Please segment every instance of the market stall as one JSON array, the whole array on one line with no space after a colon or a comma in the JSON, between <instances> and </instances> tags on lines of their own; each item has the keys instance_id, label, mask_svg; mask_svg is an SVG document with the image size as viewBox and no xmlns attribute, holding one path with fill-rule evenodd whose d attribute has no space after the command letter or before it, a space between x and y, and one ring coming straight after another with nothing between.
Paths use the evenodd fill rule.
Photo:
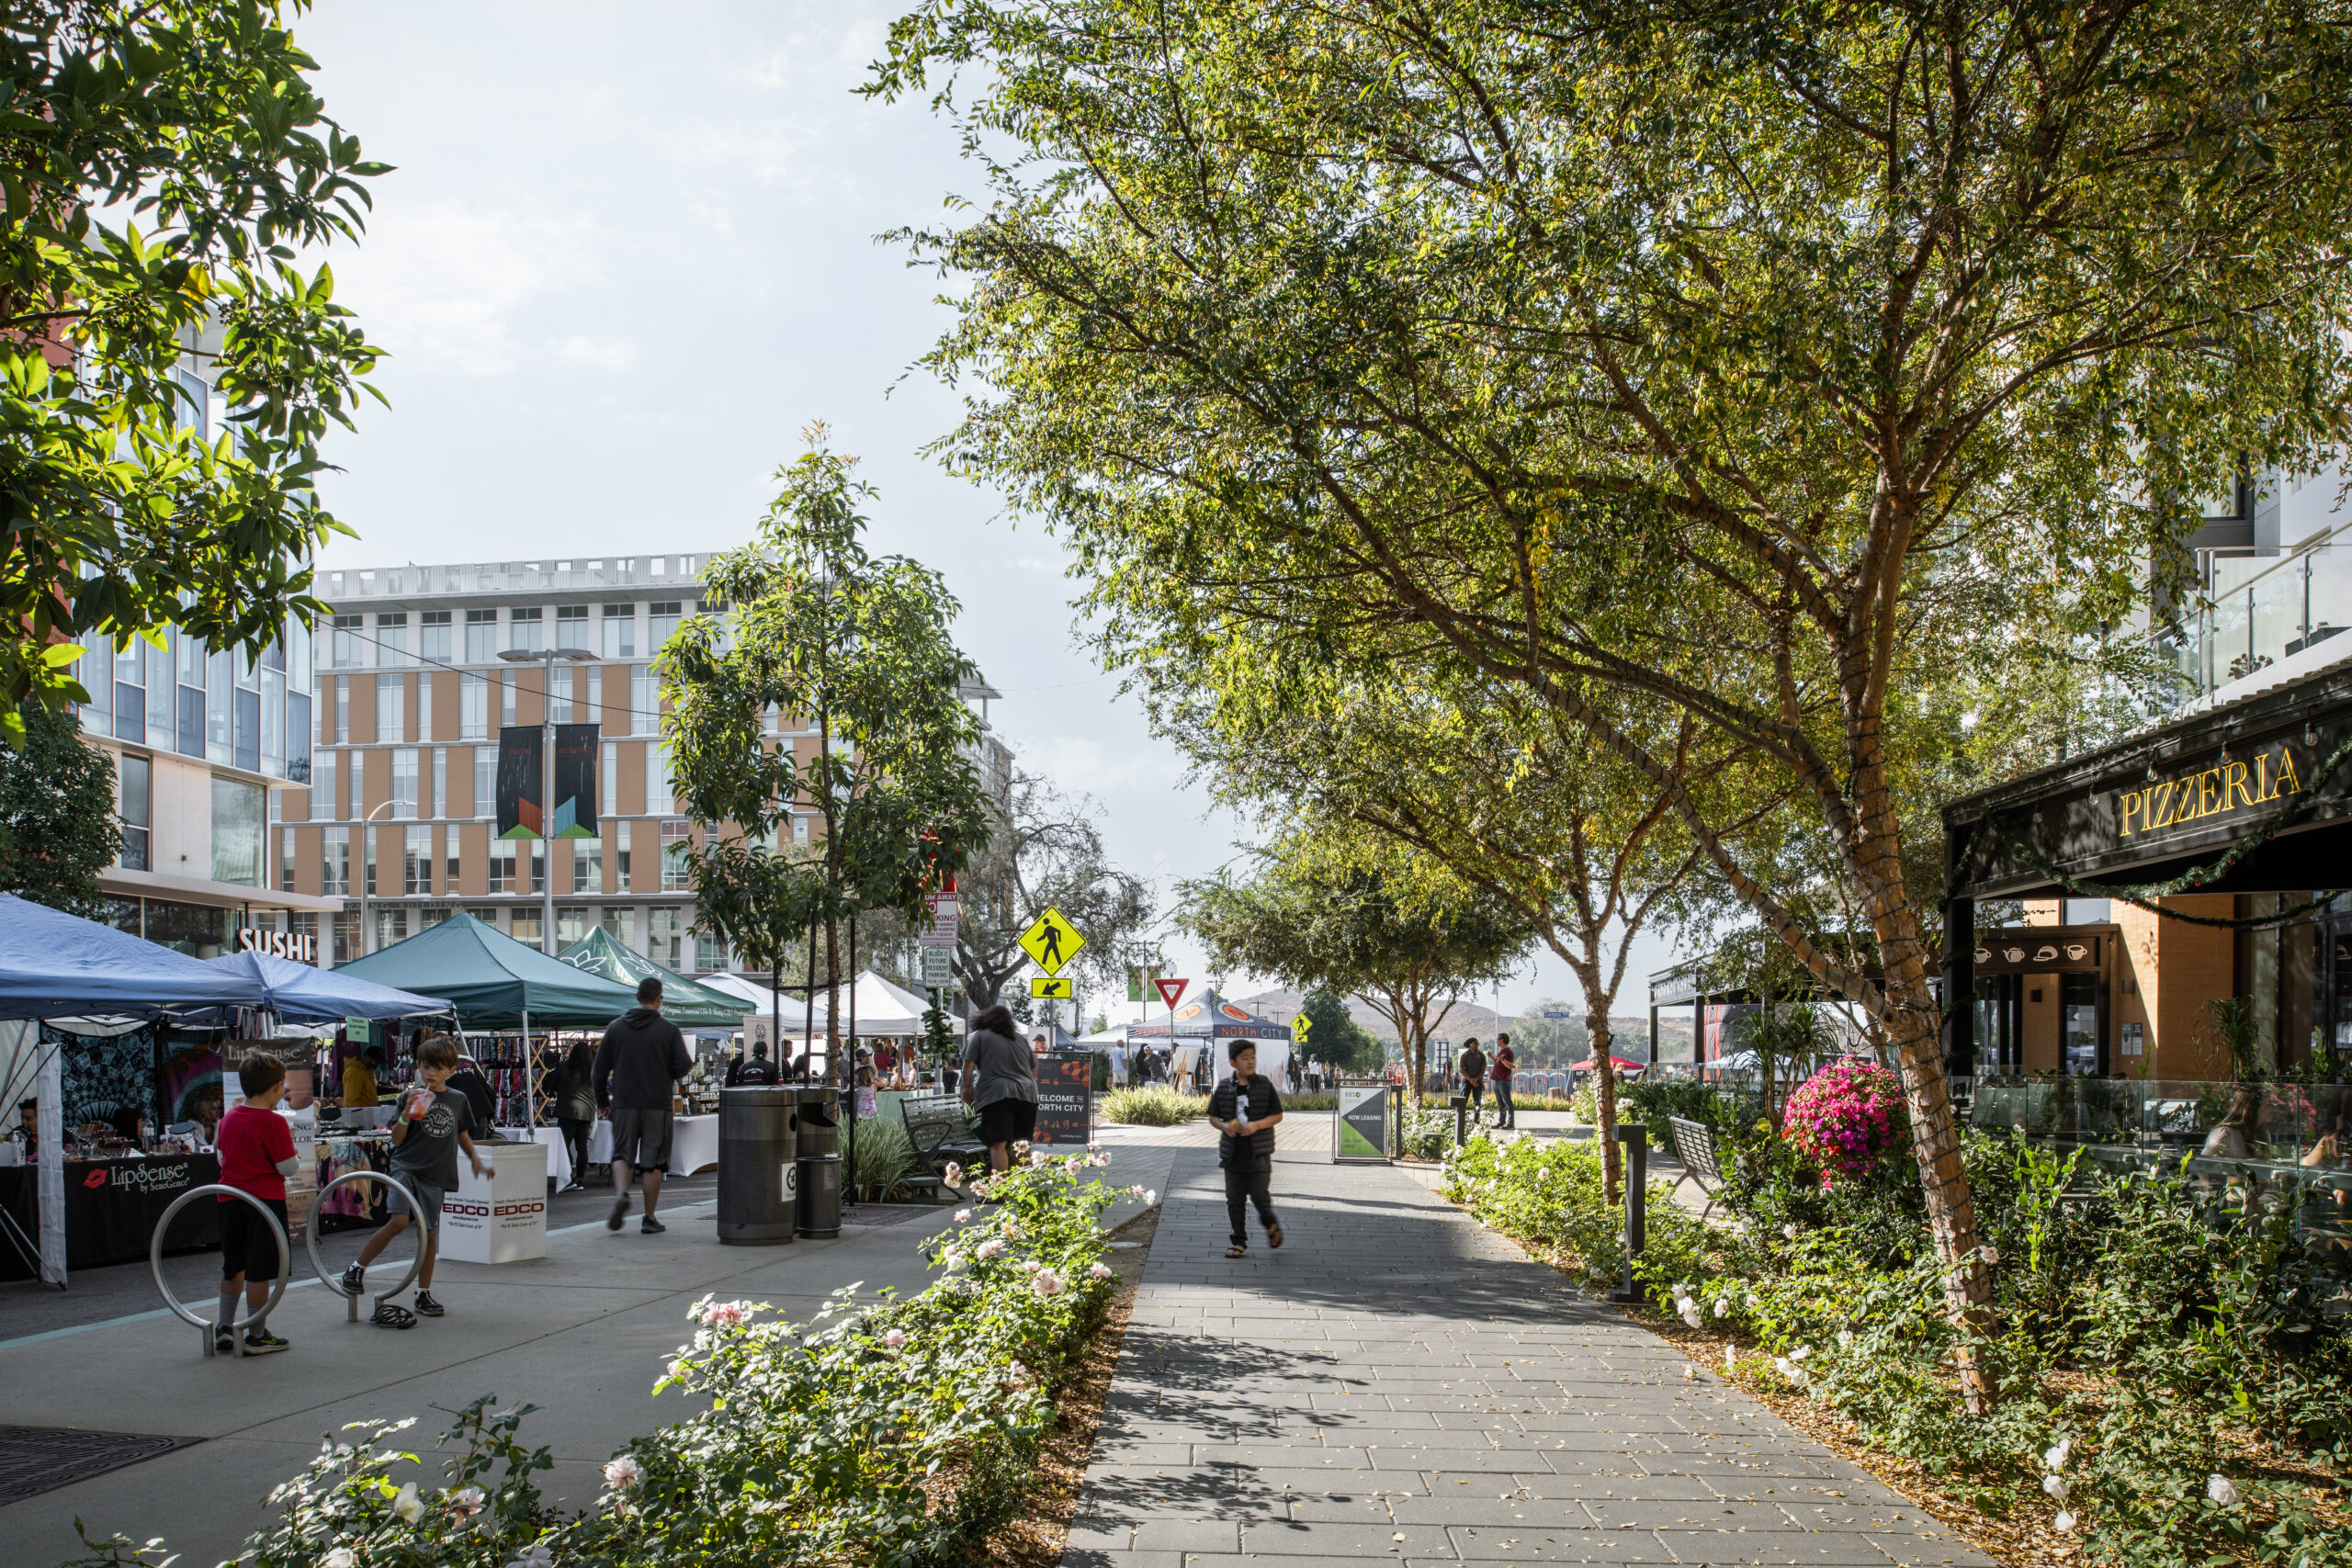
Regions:
<instances>
[{"instance_id":1,"label":"market stall","mask_svg":"<svg viewBox=\"0 0 2352 1568\"><path fill-rule=\"evenodd\" d=\"M255 1008L264 998L254 982L127 933L15 897L0 893L0 1020L14 1027L0 1028L0 1105L14 1107L30 1093L37 1101L34 1125L10 1141L21 1157L28 1142L32 1159L15 1168L14 1194L0 1194L0 1249L29 1277L63 1287L71 1262L113 1252L121 1235L140 1225L140 1251L163 1203L210 1177L181 1149L158 1157L137 1146L69 1150L64 1072L68 1041L41 1021L125 1021L90 1025L89 1039L115 1039L145 1020L160 1020L209 1009ZM151 1095L156 1043L151 1035L144 1045ZM85 1197L75 1201L68 1179L69 1164ZM162 1193L152 1213L146 1208L152 1187ZM122 1060L135 1066L141 1057L127 1050ZM75 1157L85 1153L106 1153L102 1160Z\"/></svg>"},{"instance_id":2,"label":"market stall","mask_svg":"<svg viewBox=\"0 0 2352 1568\"><path fill-rule=\"evenodd\" d=\"M1146 1044L1172 1049L1174 1076L1181 1081L1195 1071L1202 1052L1207 1053L1209 1079L1213 1083L1228 1073L1227 1049L1231 1043L1248 1040L1258 1049L1257 1072L1276 1083L1284 1082L1291 1048L1291 1026L1264 1020L1228 1001L1211 989L1180 1002L1171 1020L1130 1025L1125 1032L1129 1047Z\"/></svg>"},{"instance_id":3,"label":"market stall","mask_svg":"<svg viewBox=\"0 0 2352 1568\"><path fill-rule=\"evenodd\" d=\"M662 1017L690 1035L700 1030L741 1031L755 1004L732 992L713 987L671 971L621 944L604 927L597 927L561 952L558 962L633 990L645 978L658 979L663 988Z\"/></svg>"}]
</instances>

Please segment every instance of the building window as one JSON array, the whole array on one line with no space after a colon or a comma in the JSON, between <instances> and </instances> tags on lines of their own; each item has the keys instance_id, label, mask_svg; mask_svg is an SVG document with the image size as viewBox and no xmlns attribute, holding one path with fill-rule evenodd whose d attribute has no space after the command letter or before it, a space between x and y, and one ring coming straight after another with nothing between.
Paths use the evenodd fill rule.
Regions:
<instances>
[{"instance_id":1,"label":"building window","mask_svg":"<svg viewBox=\"0 0 2352 1568\"><path fill-rule=\"evenodd\" d=\"M452 912L446 907L427 907L417 910L416 929L419 934L433 929L449 919Z\"/></svg>"},{"instance_id":2,"label":"building window","mask_svg":"<svg viewBox=\"0 0 2352 1568\"><path fill-rule=\"evenodd\" d=\"M560 953L587 935L590 924L588 908L583 906L561 906L557 908L557 951Z\"/></svg>"},{"instance_id":3,"label":"building window","mask_svg":"<svg viewBox=\"0 0 2352 1568\"><path fill-rule=\"evenodd\" d=\"M263 886L266 819L265 787L215 776L211 781L211 879L216 881L256 887Z\"/></svg>"},{"instance_id":4,"label":"building window","mask_svg":"<svg viewBox=\"0 0 2352 1568\"><path fill-rule=\"evenodd\" d=\"M560 605L557 610L557 648L566 649L591 650L588 605Z\"/></svg>"},{"instance_id":5,"label":"building window","mask_svg":"<svg viewBox=\"0 0 2352 1568\"><path fill-rule=\"evenodd\" d=\"M364 819L364 753L356 750L345 753L346 763L345 771L348 783L348 808L345 815L354 819Z\"/></svg>"},{"instance_id":6,"label":"building window","mask_svg":"<svg viewBox=\"0 0 2352 1568\"><path fill-rule=\"evenodd\" d=\"M682 602L653 602L648 605L648 654L656 656L677 628L681 618Z\"/></svg>"},{"instance_id":7,"label":"building window","mask_svg":"<svg viewBox=\"0 0 2352 1568\"><path fill-rule=\"evenodd\" d=\"M278 886L282 892L295 892L295 870L296 846L294 829L282 828L280 834L278 864L279 868Z\"/></svg>"},{"instance_id":8,"label":"building window","mask_svg":"<svg viewBox=\"0 0 2352 1568\"><path fill-rule=\"evenodd\" d=\"M407 664L408 637L407 616L405 613L390 613L377 615L376 649L376 663L380 666L400 666Z\"/></svg>"},{"instance_id":9,"label":"building window","mask_svg":"<svg viewBox=\"0 0 2352 1568\"><path fill-rule=\"evenodd\" d=\"M124 752L117 761L117 809L122 840L119 863L125 870L146 871L153 869L150 863L152 816L152 762L145 757Z\"/></svg>"},{"instance_id":10,"label":"building window","mask_svg":"<svg viewBox=\"0 0 2352 1568\"><path fill-rule=\"evenodd\" d=\"M509 613L509 650L537 653L543 650L542 610L536 607L513 609Z\"/></svg>"},{"instance_id":11,"label":"building window","mask_svg":"<svg viewBox=\"0 0 2352 1568\"><path fill-rule=\"evenodd\" d=\"M405 740L404 677L397 674L381 674L377 677L377 705L375 739L381 744Z\"/></svg>"},{"instance_id":12,"label":"building window","mask_svg":"<svg viewBox=\"0 0 2352 1568\"><path fill-rule=\"evenodd\" d=\"M348 744L350 740L350 725L349 676L337 676L335 680L332 702L333 718L333 740L338 744Z\"/></svg>"},{"instance_id":13,"label":"building window","mask_svg":"<svg viewBox=\"0 0 2352 1568\"><path fill-rule=\"evenodd\" d=\"M339 965L352 962L358 957L360 924L357 911L345 911L334 915L331 928L331 964Z\"/></svg>"},{"instance_id":14,"label":"building window","mask_svg":"<svg viewBox=\"0 0 2352 1568\"><path fill-rule=\"evenodd\" d=\"M547 875L548 856L546 840L528 840L530 865L530 893L542 894L548 891Z\"/></svg>"},{"instance_id":15,"label":"building window","mask_svg":"<svg viewBox=\"0 0 2352 1568\"><path fill-rule=\"evenodd\" d=\"M232 765L248 772L259 772L261 763L260 731L261 698L257 689L249 689L249 682L242 682L234 694L234 727Z\"/></svg>"},{"instance_id":16,"label":"building window","mask_svg":"<svg viewBox=\"0 0 2352 1568\"><path fill-rule=\"evenodd\" d=\"M515 907L510 912L510 934L515 940L536 948L542 944L542 924L540 911L534 908Z\"/></svg>"},{"instance_id":17,"label":"building window","mask_svg":"<svg viewBox=\"0 0 2352 1568\"><path fill-rule=\"evenodd\" d=\"M495 779L496 748L488 746L474 748L474 816L478 818L492 818L495 813Z\"/></svg>"},{"instance_id":18,"label":"building window","mask_svg":"<svg viewBox=\"0 0 2352 1568\"><path fill-rule=\"evenodd\" d=\"M646 810L649 815L665 815L676 810L673 791L669 743L662 740L649 749L646 785L647 800Z\"/></svg>"},{"instance_id":19,"label":"building window","mask_svg":"<svg viewBox=\"0 0 2352 1568\"><path fill-rule=\"evenodd\" d=\"M689 826L684 820L664 820L660 827L661 860L661 890L666 892L689 890L691 886L686 852L691 844Z\"/></svg>"},{"instance_id":20,"label":"building window","mask_svg":"<svg viewBox=\"0 0 2352 1568\"><path fill-rule=\"evenodd\" d=\"M607 604L603 605L602 626L602 656L607 659L625 660L636 657L635 636L635 604Z\"/></svg>"},{"instance_id":21,"label":"building window","mask_svg":"<svg viewBox=\"0 0 2352 1568\"><path fill-rule=\"evenodd\" d=\"M279 671L265 669L260 673L260 749L263 772L274 777L285 777L287 698L285 675Z\"/></svg>"},{"instance_id":22,"label":"building window","mask_svg":"<svg viewBox=\"0 0 2352 1568\"><path fill-rule=\"evenodd\" d=\"M431 842L432 829L429 826L416 825L403 829L402 889L403 895L428 895L433 891L432 881L433 862Z\"/></svg>"},{"instance_id":23,"label":"building window","mask_svg":"<svg viewBox=\"0 0 2352 1568\"><path fill-rule=\"evenodd\" d=\"M616 823L615 856L615 892L626 893L632 891L630 866L631 861L631 823L626 819Z\"/></svg>"},{"instance_id":24,"label":"building window","mask_svg":"<svg viewBox=\"0 0 2352 1568\"><path fill-rule=\"evenodd\" d=\"M232 723L233 705L233 655L224 651L209 651L206 660L206 761L225 765L232 762Z\"/></svg>"},{"instance_id":25,"label":"building window","mask_svg":"<svg viewBox=\"0 0 2352 1568\"><path fill-rule=\"evenodd\" d=\"M204 755L205 649L201 639L174 629L175 704L175 747L182 755L201 759Z\"/></svg>"},{"instance_id":26,"label":"building window","mask_svg":"<svg viewBox=\"0 0 2352 1568\"><path fill-rule=\"evenodd\" d=\"M365 662L360 652L364 645L364 617L358 615L336 615L332 619L330 661L332 667L340 669L358 666Z\"/></svg>"},{"instance_id":27,"label":"building window","mask_svg":"<svg viewBox=\"0 0 2352 1568\"><path fill-rule=\"evenodd\" d=\"M465 634L465 662L469 664L489 664L496 661L496 629L497 614L494 609L469 609L466 613Z\"/></svg>"},{"instance_id":28,"label":"building window","mask_svg":"<svg viewBox=\"0 0 2352 1568\"><path fill-rule=\"evenodd\" d=\"M2061 899L2061 924L2068 926L2108 923L2111 919L2109 900L2103 898L2086 898L2069 897Z\"/></svg>"},{"instance_id":29,"label":"building window","mask_svg":"<svg viewBox=\"0 0 2352 1568\"><path fill-rule=\"evenodd\" d=\"M322 873L321 894L327 897L348 896L350 892L350 829L346 827L331 827L322 830Z\"/></svg>"},{"instance_id":30,"label":"building window","mask_svg":"<svg viewBox=\"0 0 2352 1568\"><path fill-rule=\"evenodd\" d=\"M427 611L419 615L419 655L423 660L435 664L448 664L452 656L452 616L449 611Z\"/></svg>"},{"instance_id":31,"label":"building window","mask_svg":"<svg viewBox=\"0 0 2352 1568\"><path fill-rule=\"evenodd\" d=\"M413 819L418 815L418 748L393 748L391 754L390 798L393 804L390 814L394 819Z\"/></svg>"},{"instance_id":32,"label":"building window","mask_svg":"<svg viewBox=\"0 0 2352 1568\"><path fill-rule=\"evenodd\" d=\"M601 748L599 788L601 816L608 820L618 816L616 802L617 743L604 742Z\"/></svg>"},{"instance_id":33,"label":"building window","mask_svg":"<svg viewBox=\"0 0 2352 1568\"><path fill-rule=\"evenodd\" d=\"M793 820L793 839L796 845L806 846L810 842L810 826L811 818L806 816L796 815Z\"/></svg>"},{"instance_id":34,"label":"building window","mask_svg":"<svg viewBox=\"0 0 2352 1568\"><path fill-rule=\"evenodd\" d=\"M727 944L723 937L714 932L698 931L695 937L696 971L701 972L723 971L729 967Z\"/></svg>"},{"instance_id":35,"label":"building window","mask_svg":"<svg viewBox=\"0 0 2352 1568\"><path fill-rule=\"evenodd\" d=\"M629 730L633 734L652 734L658 728L660 695L658 680L652 667L649 665L631 666Z\"/></svg>"},{"instance_id":36,"label":"building window","mask_svg":"<svg viewBox=\"0 0 2352 1568\"><path fill-rule=\"evenodd\" d=\"M571 874L571 893L602 893L602 842L600 839L572 840Z\"/></svg>"},{"instance_id":37,"label":"building window","mask_svg":"<svg viewBox=\"0 0 2352 1568\"><path fill-rule=\"evenodd\" d=\"M585 711L577 716L578 721L585 723L602 723L601 706L602 666L589 665L584 667L582 678L585 682Z\"/></svg>"},{"instance_id":38,"label":"building window","mask_svg":"<svg viewBox=\"0 0 2352 1568\"><path fill-rule=\"evenodd\" d=\"M483 739L487 738L489 693L487 674L482 672L468 671L460 674L460 739Z\"/></svg>"},{"instance_id":39,"label":"building window","mask_svg":"<svg viewBox=\"0 0 2352 1568\"><path fill-rule=\"evenodd\" d=\"M547 723L568 724L573 721L573 700L578 694L579 671L575 668L556 668L545 672L547 705Z\"/></svg>"},{"instance_id":40,"label":"building window","mask_svg":"<svg viewBox=\"0 0 2352 1568\"><path fill-rule=\"evenodd\" d=\"M417 739L430 741L433 738L433 682L430 672L421 672L417 677Z\"/></svg>"},{"instance_id":41,"label":"building window","mask_svg":"<svg viewBox=\"0 0 2352 1568\"><path fill-rule=\"evenodd\" d=\"M513 727L516 722L516 687L515 675L513 671L500 671L501 697L501 723L503 727Z\"/></svg>"},{"instance_id":42,"label":"building window","mask_svg":"<svg viewBox=\"0 0 2352 1568\"><path fill-rule=\"evenodd\" d=\"M684 970L684 945L685 931L684 910L677 908L657 908L647 910L649 931L647 954L656 964L673 970Z\"/></svg>"},{"instance_id":43,"label":"building window","mask_svg":"<svg viewBox=\"0 0 2352 1568\"><path fill-rule=\"evenodd\" d=\"M375 912L376 927L375 951L380 951L406 939L409 934L407 909L396 905L379 907Z\"/></svg>"},{"instance_id":44,"label":"building window","mask_svg":"<svg viewBox=\"0 0 2352 1568\"><path fill-rule=\"evenodd\" d=\"M461 833L457 826L451 825L444 829L445 866L443 888L445 894L455 896L461 886Z\"/></svg>"},{"instance_id":45,"label":"building window","mask_svg":"<svg viewBox=\"0 0 2352 1568\"><path fill-rule=\"evenodd\" d=\"M431 815L436 819L446 819L450 814L447 808L447 748L435 747L433 750Z\"/></svg>"},{"instance_id":46,"label":"building window","mask_svg":"<svg viewBox=\"0 0 2352 1568\"><path fill-rule=\"evenodd\" d=\"M515 840L493 840L490 846L488 867L488 888L491 893L496 894L514 891L517 873Z\"/></svg>"},{"instance_id":47,"label":"building window","mask_svg":"<svg viewBox=\"0 0 2352 1568\"><path fill-rule=\"evenodd\" d=\"M314 820L333 819L339 815L340 801L337 794L336 752L320 752L314 761L311 790L311 818Z\"/></svg>"},{"instance_id":48,"label":"building window","mask_svg":"<svg viewBox=\"0 0 2352 1568\"><path fill-rule=\"evenodd\" d=\"M601 925L619 945L631 951L636 951L636 910L628 907L608 907L603 910Z\"/></svg>"}]
</instances>

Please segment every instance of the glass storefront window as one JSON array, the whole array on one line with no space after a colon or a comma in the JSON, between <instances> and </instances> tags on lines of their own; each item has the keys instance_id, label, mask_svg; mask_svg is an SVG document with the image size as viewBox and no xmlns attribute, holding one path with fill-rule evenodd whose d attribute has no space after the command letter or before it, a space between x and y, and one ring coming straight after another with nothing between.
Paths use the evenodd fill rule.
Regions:
<instances>
[{"instance_id":1,"label":"glass storefront window","mask_svg":"<svg viewBox=\"0 0 2352 1568\"><path fill-rule=\"evenodd\" d=\"M2069 973L2059 976L2060 1020L2062 1037L2062 1071L2071 1076L2087 1076L2098 1074L2098 976L2085 973Z\"/></svg>"},{"instance_id":2,"label":"glass storefront window","mask_svg":"<svg viewBox=\"0 0 2352 1568\"><path fill-rule=\"evenodd\" d=\"M608 907L603 910L601 924L618 944L632 951L636 950L636 910L626 907Z\"/></svg>"},{"instance_id":3,"label":"glass storefront window","mask_svg":"<svg viewBox=\"0 0 2352 1568\"><path fill-rule=\"evenodd\" d=\"M266 815L266 792L262 786L215 776L211 781L211 880L257 887L262 886Z\"/></svg>"},{"instance_id":4,"label":"glass storefront window","mask_svg":"<svg viewBox=\"0 0 2352 1568\"><path fill-rule=\"evenodd\" d=\"M144 900L144 934L146 939L198 959L212 959L229 949L231 915L230 909L152 898Z\"/></svg>"}]
</instances>

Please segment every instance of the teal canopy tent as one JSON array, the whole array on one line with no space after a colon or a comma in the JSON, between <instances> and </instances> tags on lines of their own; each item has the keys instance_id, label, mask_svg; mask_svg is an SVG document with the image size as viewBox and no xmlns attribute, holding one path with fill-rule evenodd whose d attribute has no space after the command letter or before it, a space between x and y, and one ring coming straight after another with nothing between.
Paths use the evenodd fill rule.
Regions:
<instances>
[{"instance_id":1,"label":"teal canopy tent","mask_svg":"<svg viewBox=\"0 0 2352 1568\"><path fill-rule=\"evenodd\" d=\"M569 965L503 933L469 915L459 914L440 924L334 971L334 975L447 1000L467 1028L490 1029L529 1026L602 1027L637 1005L633 988Z\"/></svg>"},{"instance_id":2,"label":"teal canopy tent","mask_svg":"<svg viewBox=\"0 0 2352 1568\"><path fill-rule=\"evenodd\" d=\"M707 987L665 968L620 944L604 927L598 927L563 951L560 963L634 990L639 981L651 976L663 987L662 1017L684 1031L698 1028L741 1029L752 1006L738 997Z\"/></svg>"}]
</instances>

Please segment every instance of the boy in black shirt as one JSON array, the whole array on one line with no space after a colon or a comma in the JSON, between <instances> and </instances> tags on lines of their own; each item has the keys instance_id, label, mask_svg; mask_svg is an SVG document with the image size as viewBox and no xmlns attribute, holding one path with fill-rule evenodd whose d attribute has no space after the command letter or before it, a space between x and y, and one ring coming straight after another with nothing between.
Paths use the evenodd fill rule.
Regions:
<instances>
[{"instance_id":1,"label":"boy in black shirt","mask_svg":"<svg viewBox=\"0 0 2352 1568\"><path fill-rule=\"evenodd\" d=\"M476 1150L470 1134L476 1130L472 1102L449 1082L461 1058L447 1035L421 1040L416 1053L418 1081L402 1093L393 1125L390 1174L415 1197L424 1234L414 1313L439 1317L446 1310L431 1294L444 1198L458 1183L458 1153L462 1149L478 1179L488 1180L492 1171ZM351 1297L364 1293L365 1269L411 1224L407 1201L395 1193L388 1220L362 1248L358 1260L341 1276L341 1289ZM374 1321L381 1326L413 1327L416 1315L386 1301L379 1303Z\"/></svg>"},{"instance_id":2,"label":"boy in black shirt","mask_svg":"<svg viewBox=\"0 0 2352 1568\"><path fill-rule=\"evenodd\" d=\"M1221 1135L1219 1149L1231 1227L1231 1244L1226 1256L1235 1259L1246 1254L1246 1211L1253 1201L1272 1248L1283 1246L1283 1233L1271 1204L1270 1186L1275 1127L1283 1118L1280 1098L1272 1081L1256 1073L1256 1047L1246 1042L1236 1042L1228 1050L1233 1073L1216 1086L1211 1100L1209 1120Z\"/></svg>"}]
</instances>

